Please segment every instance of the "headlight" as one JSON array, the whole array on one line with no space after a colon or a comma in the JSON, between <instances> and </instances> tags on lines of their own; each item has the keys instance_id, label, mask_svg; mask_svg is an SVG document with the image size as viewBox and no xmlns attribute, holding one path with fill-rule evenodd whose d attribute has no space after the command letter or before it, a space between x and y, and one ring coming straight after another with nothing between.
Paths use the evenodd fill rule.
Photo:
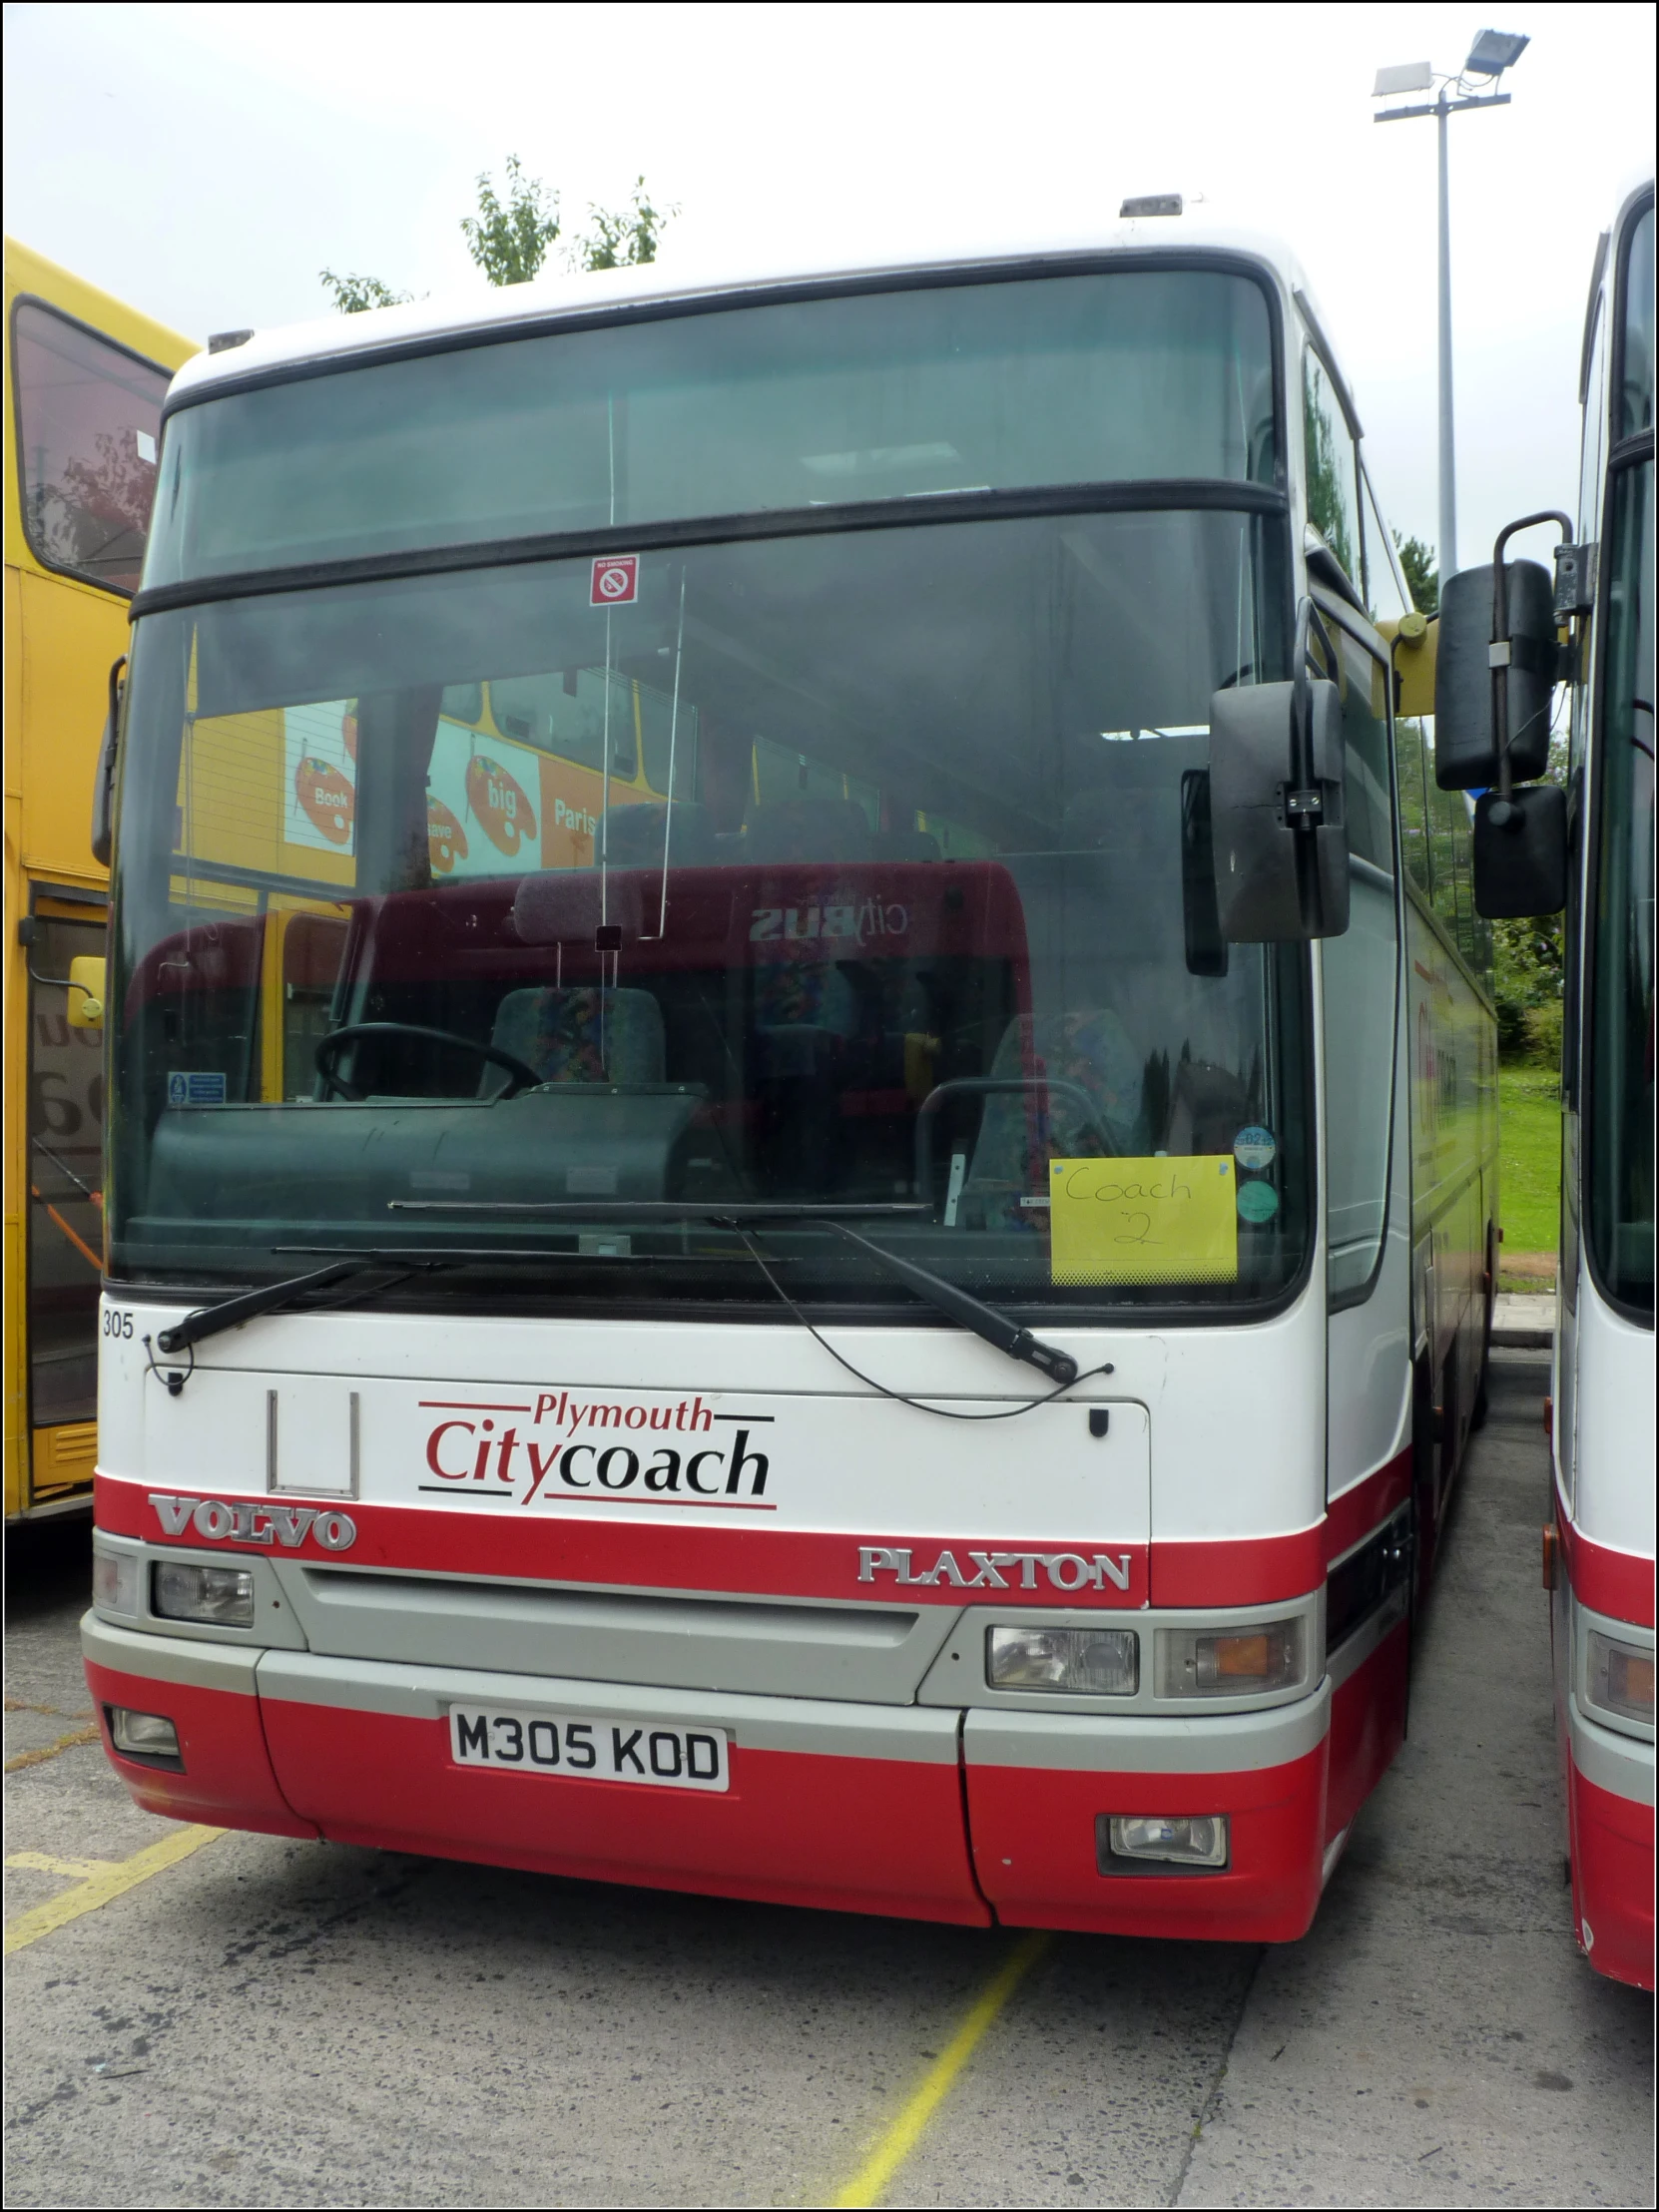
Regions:
<instances>
[{"instance_id":1,"label":"headlight","mask_svg":"<svg viewBox=\"0 0 1659 2212\"><path fill-rule=\"evenodd\" d=\"M251 1571L165 1560L154 1565L153 1610L160 1617L218 1625L251 1626L254 1619L254 1577Z\"/></svg>"},{"instance_id":2,"label":"headlight","mask_svg":"<svg viewBox=\"0 0 1659 2212\"><path fill-rule=\"evenodd\" d=\"M1236 1697L1280 1690L1300 1683L1305 1673L1303 1620L1293 1618L1224 1629L1166 1629L1158 1631L1158 1693L1164 1697Z\"/></svg>"},{"instance_id":3,"label":"headlight","mask_svg":"<svg viewBox=\"0 0 1659 2212\"><path fill-rule=\"evenodd\" d=\"M1654 1679L1655 1659L1653 1647L1633 1645L1591 1629L1588 1636L1588 1698L1591 1703L1634 1722L1653 1725L1655 1717Z\"/></svg>"},{"instance_id":4,"label":"headlight","mask_svg":"<svg viewBox=\"0 0 1659 2212\"><path fill-rule=\"evenodd\" d=\"M95 1548L93 1556L93 1604L98 1610L135 1617L139 1610L140 1582L140 1560L136 1554L120 1553Z\"/></svg>"},{"instance_id":5,"label":"headlight","mask_svg":"<svg viewBox=\"0 0 1659 2212\"><path fill-rule=\"evenodd\" d=\"M997 1627L987 1630L986 1672L989 1686L1000 1689L1061 1692L1097 1696L1132 1696L1138 1685L1138 1639L1133 1632L1116 1630Z\"/></svg>"}]
</instances>

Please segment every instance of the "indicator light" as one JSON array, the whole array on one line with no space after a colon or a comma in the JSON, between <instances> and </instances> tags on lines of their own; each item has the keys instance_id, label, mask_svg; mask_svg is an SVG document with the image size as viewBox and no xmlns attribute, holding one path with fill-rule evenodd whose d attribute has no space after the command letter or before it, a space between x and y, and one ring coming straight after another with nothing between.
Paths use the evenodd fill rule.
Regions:
<instances>
[{"instance_id":1,"label":"indicator light","mask_svg":"<svg viewBox=\"0 0 1659 2212\"><path fill-rule=\"evenodd\" d=\"M140 1600L140 1560L136 1554L119 1553L95 1548L93 1559L93 1602L96 1610L132 1617L138 1615Z\"/></svg>"},{"instance_id":2,"label":"indicator light","mask_svg":"<svg viewBox=\"0 0 1659 2212\"><path fill-rule=\"evenodd\" d=\"M1635 1723L1653 1726L1655 1716L1654 1680L1655 1658L1653 1647L1630 1644L1591 1629L1588 1639L1588 1695L1590 1702Z\"/></svg>"},{"instance_id":3,"label":"indicator light","mask_svg":"<svg viewBox=\"0 0 1659 2212\"><path fill-rule=\"evenodd\" d=\"M1300 1618L1245 1624L1232 1629L1170 1629L1158 1631L1158 1691L1164 1697L1195 1697L1256 1695L1296 1686L1305 1676L1304 1625Z\"/></svg>"}]
</instances>

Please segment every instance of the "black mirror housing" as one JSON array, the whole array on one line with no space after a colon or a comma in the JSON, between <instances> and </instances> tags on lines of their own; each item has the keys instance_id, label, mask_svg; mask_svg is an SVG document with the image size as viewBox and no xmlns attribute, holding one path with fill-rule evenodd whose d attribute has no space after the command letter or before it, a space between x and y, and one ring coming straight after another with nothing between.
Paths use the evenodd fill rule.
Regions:
<instances>
[{"instance_id":1,"label":"black mirror housing","mask_svg":"<svg viewBox=\"0 0 1659 2212\"><path fill-rule=\"evenodd\" d=\"M113 851L115 777L124 687L122 680L128 657L122 654L111 667L108 679L108 713L100 745L94 781L91 826L91 848L94 859L105 868L110 867Z\"/></svg>"},{"instance_id":2,"label":"black mirror housing","mask_svg":"<svg viewBox=\"0 0 1659 2212\"><path fill-rule=\"evenodd\" d=\"M94 780L91 825L91 848L94 859L103 867L110 867L113 851L113 803L115 760L115 734L113 720L107 720L101 740Z\"/></svg>"},{"instance_id":3,"label":"black mirror housing","mask_svg":"<svg viewBox=\"0 0 1659 2212\"><path fill-rule=\"evenodd\" d=\"M1441 595L1435 681L1435 777L1440 790L1480 790L1500 782L1493 723L1494 651L1502 656L1506 679L1509 775L1518 784L1541 776L1547 767L1552 693L1559 667L1554 587L1550 574L1536 563L1520 560L1505 564L1509 639L1493 645L1494 579L1491 565L1463 571L1447 580Z\"/></svg>"},{"instance_id":4,"label":"black mirror housing","mask_svg":"<svg viewBox=\"0 0 1659 2212\"><path fill-rule=\"evenodd\" d=\"M1567 893L1567 825L1565 793L1554 784L1536 784L1513 791L1506 800L1488 791L1477 801L1473 830L1473 886L1475 907L1482 916L1494 920L1555 914L1565 908Z\"/></svg>"},{"instance_id":5,"label":"black mirror housing","mask_svg":"<svg viewBox=\"0 0 1659 2212\"><path fill-rule=\"evenodd\" d=\"M1343 934L1348 928L1350 877L1344 802L1345 768L1341 707L1336 683L1307 681L1313 782L1301 789L1292 776L1299 685L1288 681L1216 692L1212 702L1210 787L1211 823L1220 935L1229 943L1299 941Z\"/></svg>"}]
</instances>

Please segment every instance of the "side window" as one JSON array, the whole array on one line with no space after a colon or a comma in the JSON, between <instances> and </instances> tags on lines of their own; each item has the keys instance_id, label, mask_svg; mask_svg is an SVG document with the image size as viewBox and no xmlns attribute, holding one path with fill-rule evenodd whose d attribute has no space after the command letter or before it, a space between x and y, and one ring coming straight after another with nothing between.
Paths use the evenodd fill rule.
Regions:
<instances>
[{"instance_id":1,"label":"side window","mask_svg":"<svg viewBox=\"0 0 1659 2212\"><path fill-rule=\"evenodd\" d=\"M1358 589L1364 590L1356 449L1346 416L1322 362L1310 347L1304 352L1304 415L1309 517Z\"/></svg>"},{"instance_id":2,"label":"side window","mask_svg":"<svg viewBox=\"0 0 1659 2212\"><path fill-rule=\"evenodd\" d=\"M1428 803L1428 748L1419 719L1396 719L1394 726L1395 788L1401 851L1406 875L1426 898L1431 896L1432 877L1430 856ZM1397 621L1413 608L1392 556L1390 536L1381 514L1369 479L1362 472L1362 490L1366 525L1369 602L1374 621Z\"/></svg>"},{"instance_id":3,"label":"side window","mask_svg":"<svg viewBox=\"0 0 1659 2212\"><path fill-rule=\"evenodd\" d=\"M1397 620L1411 611L1411 603L1395 569L1390 536L1381 516L1370 481L1362 472L1362 483L1366 538L1366 571L1368 607L1374 621Z\"/></svg>"},{"instance_id":4,"label":"side window","mask_svg":"<svg viewBox=\"0 0 1659 2212\"><path fill-rule=\"evenodd\" d=\"M1617 436L1623 438L1653 427L1655 302L1654 210L1651 204L1635 224L1625 256L1620 388L1617 398Z\"/></svg>"},{"instance_id":5,"label":"side window","mask_svg":"<svg viewBox=\"0 0 1659 2212\"><path fill-rule=\"evenodd\" d=\"M1429 752L1419 720L1396 721L1394 733L1396 787L1402 859L1407 877L1426 899L1432 899L1433 887L1429 827Z\"/></svg>"},{"instance_id":6,"label":"side window","mask_svg":"<svg viewBox=\"0 0 1659 2212\"><path fill-rule=\"evenodd\" d=\"M156 489L160 412L171 375L36 302L24 300L14 310L13 353L22 479L22 520L32 551L45 564L127 593L138 587Z\"/></svg>"},{"instance_id":7,"label":"side window","mask_svg":"<svg viewBox=\"0 0 1659 2212\"><path fill-rule=\"evenodd\" d=\"M1607 409L1607 397L1604 387L1604 362L1607 318L1603 310L1605 295L1597 302L1595 331L1589 362L1584 407L1584 426L1578 506L1578 535L1581 543L1598 542L1601 534L1600 498Z\"/></svg>"},{"instance_id":8,"label":"side window","mask_svg":"<svg viewBox=\"0 0 1659 2212\"><path fill-rule=\"evenodd\" d=\"M1391 877L1394 869L1391 813L1392 774L1389 761L1386 695L1388 676L1384 663L1343 628L1327 608L1324 617L1338 652L1337 679L1342 710L1345 747L1347 831L1351 853ZM1317 630L1312 650L1317 668L1329 675Z\"/></svg>"},{"instance_id":9,"label":"side window","mask_svg":"<svg viewBox=\"0 0 1659 2212\"><path fill-rule=\"evenodd\" d=\"M1363 1295L1377 1267L1386 1215L1396 979L1396 927L1389 798L1392 782L1388 760L1384 664L1335 626L1347 761L1347 809L1350 844L1353 866L1350 929L1322 944L1325 1031L1327 1206L1331 1298L1348 1303Z\"/></svg>"}]
</instances>

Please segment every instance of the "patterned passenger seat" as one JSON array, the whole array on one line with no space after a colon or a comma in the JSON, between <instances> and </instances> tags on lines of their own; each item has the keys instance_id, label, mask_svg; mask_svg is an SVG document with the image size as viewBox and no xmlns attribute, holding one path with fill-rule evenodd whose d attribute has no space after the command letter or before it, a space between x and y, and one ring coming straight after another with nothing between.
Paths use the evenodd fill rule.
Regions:
<instances>
[{"instance_id":1,"label":"patterned passenger seat","mask_svg":"<svg viewBox=\"0 0 1659 2212\"><path fill-rule=\"evenodd\" d=\"M639 988L525 987L507 993L497 1009L491 1042L526 1062L548 1083L614 1083L632 1086L662 1083L665 1079L665 1046L662 1013L654 995ZM487 1071L485 1085L496 1087Z\"/></svg>"}]
</instances>

